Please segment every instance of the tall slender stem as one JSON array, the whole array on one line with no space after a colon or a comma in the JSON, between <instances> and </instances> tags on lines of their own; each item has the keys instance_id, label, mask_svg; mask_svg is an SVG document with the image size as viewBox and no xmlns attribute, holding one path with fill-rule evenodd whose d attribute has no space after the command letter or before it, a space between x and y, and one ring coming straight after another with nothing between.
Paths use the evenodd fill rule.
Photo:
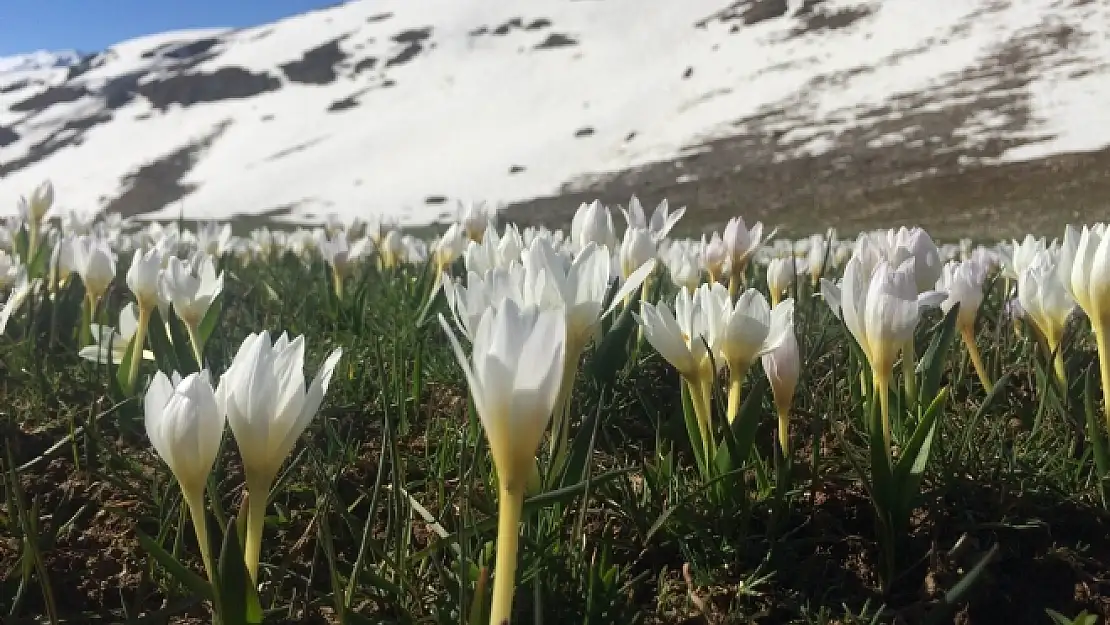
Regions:
<instances>
[{"instance_id":1,"label":"tall slender stem","mask_svg":"<svg viewBox=\"0 0 1110 625\"><path fill-rule=\"evenodd\" d=\"M249 496L247 500L248 505L247 528L244 553L244 560L249 573L254 584L258 584L258 571L259 567L262 537L269 490L272 479L251 479L248 474L247 484Z\"/></svg>"},{"instance_id":2,"label":"tall slender stem","mask_svg":"<svg viewBox=\"0 0 1110 625\"><path fill-rule=\"evenodd\" d=\"M139 369L139 365L143 358L143 347L145 340L147 329L151 316L151 309L147 307L139 306L138 326L135 333L128 376L128 386L130 391L133 391L137 378Z\"/></svg>"},{"instance_id":3,"label":"tall slender stem","mask_svg":"<svg viewBox=\"0 0 1110 625\"><path fill-rule=\"evenodd\" d=\"M190 514L198 544L201 551L202 560L209 581L214 583L215 579L208 534L207 522L204 505L204 490L199 493L183 494L185 502Z\"/></svg>"},{"instance_id":4,"label":"tall slender stem","mask_svg":"<svg viewBox=\"0 0 1110 625\"><path fill-rule=\"evenodd\" d=\"M519 527L523 502L523 488L501 488L499 497L498 533L491 615L490 621L491 625L501 625L510 623L515 585L515 577L519 537Z\"/></svg>"},{"instance_id":5,"label":"tall slender stem","mask_svg":"<svg viewBox=\"0 0 1110 625\"><path fill-rule=\"evenodd\" d=\"M889 411L889 381L888 377L877 372L873 377L873 390L879 399L881 412L882 425L884 441L887 457L892 457L892 442L891 425Z\"/></svg>"},{"instance_id":6,"label":"tall slender stem","mask_svg":"<svg viewBox=\"0 0 1110 625\"><path fill-rule=\"evenodd\" d=\"M904 384L906 392L906 401L912 405L916 403L917 399L917 391L916 368L917 360L914 340L911 338L905 345L903 349L902 362L903 368Z\"/></svg>"},{"instance_id":7,"label":"tall slender stem","mask_svg":"<svg viewBox=\"0 0 1110 625\"><path fill-rule=\"evenodd\" d=\"M204 369L203 356L203 346L201 343L199 333L199 328L195 325L191 323L185 323L190 342L192 346L194 355L199 369Z\"/></svg>"},{"instance_id":8,"label":"tall slender stem","mask_svg":"<svg viewBox=\"0 0 1110 625\"><path fill-rule=\"evenodd\" d=\"M779 443L783 457L788 458L790 454L789 422L790 416L788 408L778 408L777 412L778 422L778 433Z\"/></svg>"},{"instance_id":9,"label":"tall slender stem","mask_svg":"<svg viewBox=\"0 0 1110 625\"><path fill-rule=\"evenodd\" d=\"M1094 328L1098 353L1102 387L1104 394L1108 393L1107 389L1110 389L1110 343L1108 340L1105 323L1101 321L1094 323ZM1104 400L1104 407L1108 428L1110 428L1110 399Z\"/></svg>"},{"instance_id":10,"label":"tall slender stem","mask_svg":"<svg viewBox=\"0 0 1110 625\"><path fill-rule=\"evenodd\" d=\"M961 332L963 340L968 350L972 364L984 388L989 392L993 389L993 384L984 364L972 330L969 328L963 328Z\"/></svg>"}]
</instances>

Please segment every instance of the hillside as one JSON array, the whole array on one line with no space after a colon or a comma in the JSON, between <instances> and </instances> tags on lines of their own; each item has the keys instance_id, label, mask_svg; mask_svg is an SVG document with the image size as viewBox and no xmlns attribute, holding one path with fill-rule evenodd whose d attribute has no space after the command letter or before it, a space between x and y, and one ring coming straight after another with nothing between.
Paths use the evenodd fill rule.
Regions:
<instances>
[{"instance_id":1,"label":"hillside","mask_svg":"<svg viewBox=\"0 0 1110 625\"><path fill-rule=\"evenodd\" d=\"M491 201L522 221L541 212L549 223L587 196L622 201L632 191L700 209L701 223L713 222L724 208L810 229L835 220L843 227L910 220L973 234L987 228L1044 229L1075 213L1091 219L1107 213L1110 130L1110 10L1092 0L982 0L938 3L913 0L544 0L512 3L471 0L358 0L257 27L160 33L120 43L92 56L46 55L0 66L0 211L14 211L14 199L47 177L55 181L61 209L118 211L126 216L216 218L250 215L301 221L336 212L348 216L384 213L417 225L453 213L455 200Z\"/></svg>"}]
</instances>

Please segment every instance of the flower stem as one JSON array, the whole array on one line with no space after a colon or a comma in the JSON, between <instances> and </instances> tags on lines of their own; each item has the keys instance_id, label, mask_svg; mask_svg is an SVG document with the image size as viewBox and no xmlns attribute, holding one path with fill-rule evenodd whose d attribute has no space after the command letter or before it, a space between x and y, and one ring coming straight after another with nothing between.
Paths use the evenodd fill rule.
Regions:
<instances>
[{"instance_id":1,"label":"flower stem","mask_svg":"<svg viewBox=\"0 0 1110 625\"><path fill-rule=\"evenodd\" d=\"M728 423L731 424L735 419L740 409L742 397L742 384L748 367L738 367L734 369L730 366L730 379L727 408L727 415Z\"/></svg>"},{"instance_id":2,"label":"flower stem","mask_svg":"<svg viewBox=\"0 0 1110 625\"><path fill-rule=\"evenodd\" d=\"M200 329L193 324L185 323L190 342L192 346L194 355L199 369L204 369L203 356L203 346L200 341L199 330Z\"/></svg>"},{"instance_id":3,"label":"flower stem","mask_svg":"<svg viewBox=\"0 0 1110 625\"><path fill-rule=\"evenodd\" d=\"M961 332L963 340L968 350L971 361L983 387L989 392L993 389L993 384L984 364L972 330L969 328L963 328Z\"/></svg>"},{"instance_id":4,"label":"flower stem","mask_svg":"<svg viewBox=\"0 0 1110 625\"><path fill-rule=\"evenodd\" d=\"M151 311L149 308L140 306L137 327L134 337L134 342L131 355L130 368L128 374L128 387L133 392L138 374L140 364L143 358L143 347L145 340L147 328L151 315Z\"/></svg>"},{"instance_id":5,"label":"flower stem","mask_svg":"<svg viewBox=\"0 0 1110 625\"><path fill-rule=\"evenodd\" d=\"M187 507L188 507L207 576L210 582L215 582L214 571L209 541L207 522L204 505L204 491L198 494L183 495Z\"/></svg>"},{"instance_id":6,"label":"flower stem","mask_svg":"<svg viewBox=\"0 0 1110 625\"><path fill-rule=\"evenodd\" d=\"M261 546L267 502L269 493L269 484L271 480L252 480L248 477L247 489L250 495L247 500L248 504L247 529L245 542L244 557L246 566L253 582L257 586Z\"/></svg>"},{"instance_id":7,"label":"flower stem","mask_svg":"<svg viewBox=\"0 0 1110 625\"><path fill-rule=\"evenodd\" d=\"M90 324L92 323L93 307L92 297L87 294L83 301L82 314L82 324L79 331L79 346L83 347L90 344L91 338L91 331ZM98 336L97 341L102 337Z\"/></svg>"},{"instance_id":8,"label":"flower stem","mask_svg":"<svg viewBox=\"0 0 1110 625\"><path fill-rule=\"evenodd\" d=\"M790 454L789 423L790 418L789 409L783 408L777 409L778 425L778 434L780 449L784 458L789 458Z\"/></svg>"},{"instance_id":9,"label":"flower stem","mask_svg":"<svg viewBox=\"0 0 1110 625\"><path fill-rule=\"evenodd\" d=\"M1098 353L1102 387L1105 395L1110 387L1110 345L1106 330L1106 324L1100 321L1094 324L1094 328ZM1104 401L1104 407L1108 427L1110 427L1110 399Z\"/></svg>"},{"instance_id":10,"label":"flower stem","mask_svg":"<svg viewBox=\"0 0 1110 625\"><path fill-rule=\"evenodd\" d=\"M887 458L892 457L892 441L891 426L889 410L889 382L886 376L876 373L873 377L873 391L878 397L880 405L883 435Z\"/></svg>"},{"instance_id":11,"label":"flower stem","mask_svg":"<svg viewBox=\"0 0 1110 625\"><path fill-rule=\"evenodd\" d=\"M905 345L903 349L902 364L903 368L904 384L906 392L906 399L911 405L916 403L917 397L916 362L917 361L914 340L911 338ZM883 400L889 400L884 396Z\"/></svg>"},{"instance_id":12,"label":"flower stem","mask_svg":"<svg viewBox=\"0 0 1110 625\"><path fill-rule=\"evenodd\" d=\"M498 534L491 616L490 621L491 625L500 625L510 623L515 586L520 518L523 504L523 490L501 488L499 502Z\"/></svg>"}]
</instances>

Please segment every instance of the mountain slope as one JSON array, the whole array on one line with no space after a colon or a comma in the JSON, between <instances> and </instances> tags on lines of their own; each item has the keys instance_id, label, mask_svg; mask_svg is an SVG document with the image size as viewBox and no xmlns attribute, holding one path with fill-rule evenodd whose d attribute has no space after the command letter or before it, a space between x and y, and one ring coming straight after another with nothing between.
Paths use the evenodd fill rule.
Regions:
<instances>
[{"instance_id":1,"label":"mountain slope","mask_svg":"<svg viewBox=\"0 0 1110 625\"><path fill-rule=\"evenodd\" d=\"M541 0L491 3L478 0L361 0L245 30L217 29L164 33L121 43L102 53L34 79L0 76L0 211L43 178L52 178L65 207L167 217L225 218L246 213L310 220L330 211L348 215L387 212L407 222L429 222L450 211L454 199L510 203L597 186L664 163L672 182L833 154L848 143L882 161L893 146L929 152L891 182L970 166L1034 159L1063 152L1094 150L1110 145L1110 20L1102 3L1085 0L981 0L958 2L815 0ZM681 159L717 151L712 172L684 173ZM742 147L719 142L758 131L767 143Z\"/></svg>"}]
</instances>

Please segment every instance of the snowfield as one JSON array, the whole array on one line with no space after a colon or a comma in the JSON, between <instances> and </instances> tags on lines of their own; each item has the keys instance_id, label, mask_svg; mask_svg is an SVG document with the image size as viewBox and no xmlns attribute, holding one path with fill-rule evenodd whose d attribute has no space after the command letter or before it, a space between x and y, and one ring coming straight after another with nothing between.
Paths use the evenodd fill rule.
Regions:
<instances>
[{"instance_id":1,"label":"snowfield","mask_svg":"<svg viewBox=\"0 0 1110 625\"><path fill-rule=\"evenodd\" d=\"M124 41L93 57L42 54L0 61L0 214L14 212L15 199L48 177L57 188L58 210L110 210L152 218L230 218L240 214L315 221L332 212L348 217L379 213L413 224L433 222L454 211L455 200L505 204L582 188L619 172L713 148L707 143L758 128L779 140L775 162L822 154L862 126L886 129L864 142L871 150L932 139L916 120L926 113L975 101L987 103L964 117L943 149L960 153L960 164L1005 163L1110 146L1110 10L1104 2L1082 0L849 1L845 0L535 0L512 2L472 0L357 0L253 28L179 31ZM980 148L986 143L1002 146L986 155Z\"/></svg>"}]
</instances>

